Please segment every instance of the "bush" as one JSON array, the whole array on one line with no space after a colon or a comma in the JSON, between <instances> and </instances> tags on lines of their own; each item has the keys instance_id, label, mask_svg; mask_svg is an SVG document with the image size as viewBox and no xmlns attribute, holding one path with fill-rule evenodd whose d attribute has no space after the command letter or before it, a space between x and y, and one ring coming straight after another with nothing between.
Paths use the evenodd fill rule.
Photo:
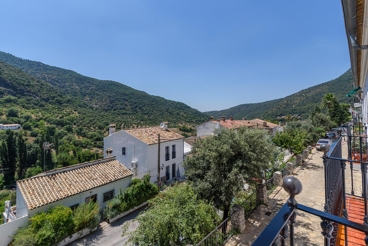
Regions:
<instances>
[{"instance_id":1,"label":"bush","mask_svg":"<svg viewBox=\"0 0 368 246\"><path fill-rule=\"evenodd\" d=\"M35 166L37 167L31 167L27 169L25 176L25 178L29 178L43 172L42 168L39 166Z\"/></svg>"},{"instance_id":2,"label":"bush","mask_svg":"<svg viewBox=\"0 0 368 246\"><path fill-rule=\"evenodd\" d=\"M0 200L1 200L5 197L9 197L9 196L11 192L8 190L0 190Z\"/></svg>"},{"instance_id":3,"label":"bush","mask_svg":"<svg viewBox=\"0 0 368 246\"><path fill-rule=\"evenodd\" d=\"M24 228L17 231L13 238L13 245L50 245L50 246L55 244L73 233L74 229L73 214L72 210L68 207L64 206L58 206L48 210L47 212L38 213L34 217L30 218L28 226ZM24 244L29 241L32 243Z\"/></svg>"},{"instance_id":4,"label":"bush","mask_svg":"<svg viewBox=\"0 0 368 246\"><path fill-rule=\"evenodd\" d=\"M74 220L75 227L74 231L76 232L87 228L91 230L95 228L99 224L100 218L99 211L99 207L98 203L90 202L83 204L79 206L78 207L74 212L73 220Z\"/></svg>"},{"instance_id":5,"label":"bush","mask_svg":"<svg viewBox=\"0 0 368 246\"><path fill-rule=\"evenodd\" d=\"M87 228L92 229L96 227L100 221L99 208L97 203L89 202L91 203L83 204L76 209L74 214L70 207L63 206L59 206L51 208L48 211L39 213L29 219L29 225L18 230L13 237L14 240L12 245L30 245L43 246L54 245L67 237L80 230Z\"/></svg>"},{"instance_id":6,"label":"bush","mask_svg":"<svg viewBox=\"0 0 368 246\"><path fill-rule=\"evenodd\" d=\"M159 193L157 186L149 182L150 178L150 175L145 175L142 180L140 179L133 179L129 186L124 192L124 194L121 190L117 197L108 202L104 210L104 216L108 219L114 218L114 217L131 209L145 202L153 197Z\"/></svg>"}]
</instances>

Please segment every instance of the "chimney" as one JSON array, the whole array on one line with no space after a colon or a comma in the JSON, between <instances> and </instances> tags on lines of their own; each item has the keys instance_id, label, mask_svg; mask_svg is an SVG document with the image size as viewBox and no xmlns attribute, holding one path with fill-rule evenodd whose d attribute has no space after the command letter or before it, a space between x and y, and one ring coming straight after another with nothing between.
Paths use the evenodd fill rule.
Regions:
<instances>
[{"instance_id":1,"label":"chimney","mask_svg":"<svg viewBox=\"0 0 368 246\"><path fill-rule=\"evenodd\" d=\"M267 122L265 120L263 123L263 127L267 127Z\"/></svg>"},{"instance_id":2,"label":"chimney","mask_svg":"<svg viewBox=\"0 0 368 246\"><path fill-rule=\"evenodd\" d=\"M112 156L113 149L112 148L108 148L106 151L106 158L112 157L113 155Z\"/></svg>"},{"instance_id":3,"label":"chimney","mask_svg":"<svg viewBox=\"0 0 368 246\"><path fill-rule=\"evenodd\" d=\"M222 116L222 121L225 121L225 116Z\"/></svg>"},{"instance_id":4,"label":"chimney","mask_svg":"<svg viewBox=\"0 0 368 246\"><path fill-rule=\"evenodd\" d=\"M115 132L116 125L114 124L110 124L109 127L109 135L110 135Z\"/></svg>"},{"instance_id":5,"label":"chimney","mask_svg":"<svg viewBox=\"0 0 368 246\"><path fill-rule=\"evenodd\" d=\"M168 122L163 122L160 124L160 128L164 130L167 130L168 128Z\"/></svg>"},{"instance_id":6,"label":"chimney","mask_svg":"<svg viewBox=\"0 0 368 246\"><path fill-rule=\"evenodd\" d=\"M233 116L230 116L230 120L233 121Z\"/></svg>"}]
</instances>

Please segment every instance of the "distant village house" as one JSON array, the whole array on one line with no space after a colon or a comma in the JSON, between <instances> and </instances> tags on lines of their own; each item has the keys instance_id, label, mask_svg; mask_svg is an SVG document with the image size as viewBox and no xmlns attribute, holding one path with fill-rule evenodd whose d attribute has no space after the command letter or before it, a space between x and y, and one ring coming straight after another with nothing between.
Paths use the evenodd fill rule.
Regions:
<instances>
[{"instance_id":1,"label":"distant village house","mask_svg":"<svg viewBox=\"0 0 368 246\"><path fill-rule=\"evenodd\" d=\"M13 130L20 129L21 127L21 125L19 124L0 124L0 130Z\"/></svg>"},{"instance_id":2,"label":"distant village house","mask_svg":"<svg viewBox=\"0 0 368 246\"><path fill-rule=\"evenodd\" d=\"M212 117L209 121L197 126L197 137L209 136L214 135L217 129L236 129L241 127L258 128L267 130L270 134L274 135L278 132L283 132L283 127L273 123L266 121L258 119L248 120L235 120L231 116L228 120L224 115L221 119L216 120Z\"/></svg>"}]
</instances>

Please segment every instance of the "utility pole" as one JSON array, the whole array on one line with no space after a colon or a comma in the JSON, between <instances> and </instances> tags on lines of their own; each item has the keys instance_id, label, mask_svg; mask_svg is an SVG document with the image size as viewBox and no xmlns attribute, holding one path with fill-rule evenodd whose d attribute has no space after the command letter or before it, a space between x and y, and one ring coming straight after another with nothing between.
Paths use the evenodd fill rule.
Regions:
<instances>
[{"instance_id":1,"label":"utility pole","mask_svg":"<svg viewBox=\"0 0 368 246\"><path fill-rule=\"evenodd\" d=\"M157 183L159 189L160 187L160 134L158 134L158 155L157 170Z\"/></svg>"}]
</instances>

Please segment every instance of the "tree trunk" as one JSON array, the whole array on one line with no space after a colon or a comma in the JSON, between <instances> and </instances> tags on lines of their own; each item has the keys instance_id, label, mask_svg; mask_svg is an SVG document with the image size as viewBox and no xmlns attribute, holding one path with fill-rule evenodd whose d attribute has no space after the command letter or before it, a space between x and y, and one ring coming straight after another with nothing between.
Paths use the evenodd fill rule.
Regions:
<instances>
[{"instance_id":1,"label":"tree trunk","mask_svg":"<svg viewBox=\"0 0 368 246\"><path fill-rule=\"evenodd\" d=\"M229 205L225 205L224 207L223 216L223 220L221 221L225 221L228 217L229 212L230 208L230 203ZM227 227L227 226L227 222L223 224L222 229L222 231L225 235Z\"/></svg>"}]
</instances>

